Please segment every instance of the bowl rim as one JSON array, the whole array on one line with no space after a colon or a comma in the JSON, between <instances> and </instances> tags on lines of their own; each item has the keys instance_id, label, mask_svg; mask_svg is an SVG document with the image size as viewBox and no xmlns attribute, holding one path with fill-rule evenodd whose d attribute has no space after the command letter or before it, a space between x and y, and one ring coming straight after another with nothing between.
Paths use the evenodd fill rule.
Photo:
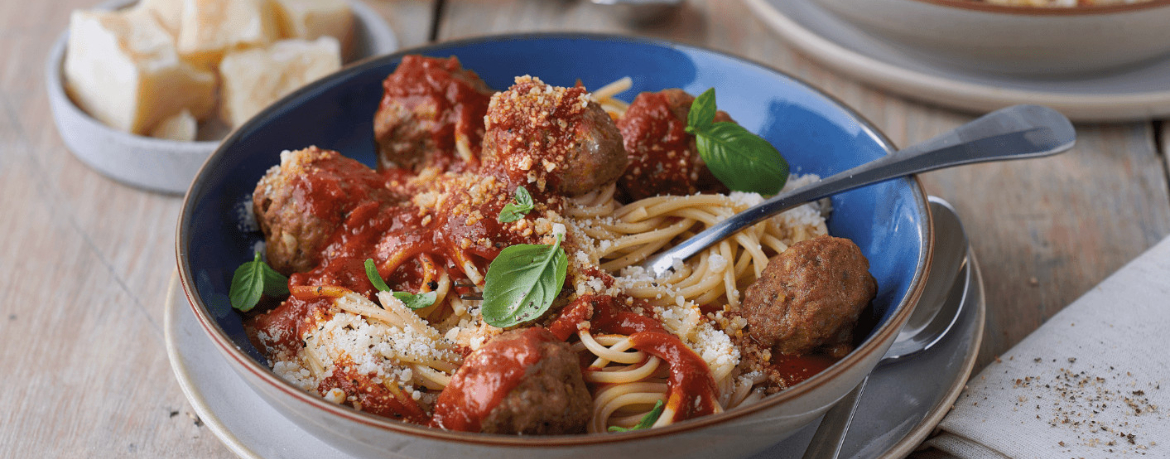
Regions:
<instances>
[{"instance_id":1,"label":"bowl rim","mask_svg":"<svg viewBox=\"0 0 1170 459\"><path fill-rule=\"evenodd\" d=\"M225 146L236 142L241 135L270 113L320 86L409 54L421 53L453 46L521 40L563 39L624 42L673 49L685 49L713 54L776 74L830 101L856 121L860 128L873 135L888 155L896 150L894 145L873 123L841 101L803 80L763 63L710 48L651 38L592 32L525 32L519 33L485 35L400 49L390 54L359 60L326 77L297 90L271 105L228 135L203 164L185 195L176 230L176 262L184 294L202 328L237 371L247 371L276 390L317 409L350 421L398 434L438 441L452 441L481 446L523 448L576 447L637 441L699 429L743 417L798 398L838 376L867 359L877 360L873 354L884 351L883 343L892 342L904 324L922 294L934 248L933 223L925 191L917 175L908 177L916 207L922 216L917 228L925 243L925 250L920 253L906 294L885 323L873 332L863 344L833 365L804 381L754 404L658 428L627 432L621 435L585 434L541 436L539 442L532 442L531 437L450 431L398 421L335 404L292 385L247 355L228 337L198 295L193 274L188 268L190 248L186 241L187 229L193 220L194 198L206 186L201 179L214 159L224 155Z\"/></svg>"},{"instance_id":2,"label":"bowl rim","mask_svg":"<svg viewBox=\"0 0 1170 459\"><path fill-rule=\"evenodd\" d=\"M982 1L964 0L907 0L909 1L940 6L988 13L1018 16L1042 16L1046 17L1059 16L1090 16L1126 13L1166 6L1170 6L1170 0L1151 0L1135 3L1065 7L1017 6L987 3Z\"/></svg>"}]
</instances>

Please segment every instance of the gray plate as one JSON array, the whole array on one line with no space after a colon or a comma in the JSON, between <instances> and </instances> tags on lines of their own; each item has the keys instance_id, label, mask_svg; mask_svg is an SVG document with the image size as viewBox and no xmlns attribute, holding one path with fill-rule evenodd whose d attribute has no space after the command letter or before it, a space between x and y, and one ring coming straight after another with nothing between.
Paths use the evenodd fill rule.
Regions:
<instances>
[{"instance_id":1,"label":"gray plate","mask_svg":"<svg viewBox=\"0 0 1170 459\"><path fill-rule=\"evenodd\" d=\"M981 74L920 58L895 45L867 34L843 19L836 17L812 0L744 0L758 17L804 55L839 73L869 84L915 99L949 107L983 113L1010 105L1026 103L1053 107L1075 121L1111 121L1144 120L1170 113L1170 57L1162 57L1145 64L1132 66L1115 72L1060 78L1030 77L988 73Z\"/></svg>"},{"instance_id":2,"label":"gray plate","mask_svg":"<svg viewBox=\"0 0 1170 459\"><path fill-rule=\"evenodd\" d=\"M909 453L925 438L951 407L969 376L979 347L985 318L985 308L981 275L973 256L969 254L973 270L972 283L966 294L967 304L950 334L934 347L907 361L881 367L871 376L843 449L842 457L902 457ZM289 421L268 405L231 369L197 322L177 281L177 275L172 275L165 307L165 339L172 368L184 393L203 422L228 448L243 458L350 458ZM800 458L816 428L814 423L760 454L756 458Z\"/></svg>"}]
</instances>

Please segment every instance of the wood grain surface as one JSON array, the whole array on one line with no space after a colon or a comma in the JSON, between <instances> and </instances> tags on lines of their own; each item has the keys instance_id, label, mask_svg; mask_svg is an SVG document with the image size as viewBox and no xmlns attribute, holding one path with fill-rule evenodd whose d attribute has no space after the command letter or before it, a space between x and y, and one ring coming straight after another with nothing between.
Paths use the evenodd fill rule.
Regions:
<instances>
[{"instance_id":1,"label":"wood grain surface","mask_svg":"<svg viewBox=\"0 0 1170 459\"><path fill-rule=\"evenodd\" d=\"M0 235L0 343L0 457L26 458L43 457L229 457L233 456L203 424L197 422L168 365L162 329L166 283L175 267L175 226L182 202L181 197L148 193L107 179L80 162L64 147L51 117L42 71L50 46L67 25L70 10L97 5L93 0L55 0L42 2L0 1ZM430 1L380 1L370 3L392 24L403 47L417 45L429 40L434 6Z\"/></svg>"},{"instance_id":2,"label":"wood grain surface","mask_svg":"<svg viewBox=\"0 0 1170 459\"><path fill-rule=\"evenodd\" d=\"M0 235L0 396L0 457L231 457L231 453L195 419L168 366L162 331L162 308L167 280L174 267L174 232L182 198L146 192L108 180L78 161L64 146L51 119L42 70L50 45L67 24L69 11L95 5L93 0L0 1ZM1052 158L966 167L926 174L922 179L929 192L953 202L962 217L985 276L989 318L977 370L1019 341L1056 312L1170 232L1170 187L1167 182L1167 127L1152 121L1117 125L1078 125L1078 145L1072 152ZM424 44L436 31L438 40L520 31L599 31L649 36L705 46L753 59L792 74L854 107L900 146L923 140L973 118L969 115L911 102L834 75L788 47L738 1L688 1L683 8L655 24L638 24L581 0L446 0L439 6L430 1L367 0L394 28L403 47Z\"/></svg>"}]
</instances>

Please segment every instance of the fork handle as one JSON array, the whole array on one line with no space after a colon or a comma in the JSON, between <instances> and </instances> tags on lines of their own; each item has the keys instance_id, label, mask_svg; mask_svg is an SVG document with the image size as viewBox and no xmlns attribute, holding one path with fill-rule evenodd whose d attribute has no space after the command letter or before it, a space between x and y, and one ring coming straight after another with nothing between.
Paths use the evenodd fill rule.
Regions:
<instances>
[{"instance_id":1,"label":"fork handle","mask_svg":"<svg viewBox=\"0 0 1170 459\"><path fill-rule=\"evenodd\" d=\"M802 458L803 459L837 459L843 446L844 440L855 414L868 380L868 375L857 386L829 409L823 418Z\"/></svg>"},{"instance_id":2,"label":"fork handle","mask_svg":"<svg viewBox=\"0 0 1170 459\"><path fill-rule=\"evenodd\" d=\"M643 262L642 266L659 276L666 274L677 260L684 260L741 230L790 208L851 189L903 176L961 165L992 161L1041 157L1063 152L1075 144L1075 131L1068 119L1053 109L1034 105L1017 105L993 112L934 138L826 178L804 187L780 194L718 223L675 246Z\"/></svg>"}]
</instances>

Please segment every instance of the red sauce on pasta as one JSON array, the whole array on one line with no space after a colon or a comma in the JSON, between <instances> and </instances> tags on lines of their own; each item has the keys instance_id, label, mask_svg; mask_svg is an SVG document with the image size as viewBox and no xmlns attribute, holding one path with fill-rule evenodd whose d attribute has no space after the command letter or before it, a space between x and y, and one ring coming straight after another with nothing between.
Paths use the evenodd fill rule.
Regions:
<instances>
[{"instance_id":1,"label":"red sauce on pasta","mask_svg":"<svg viewBox=\"0 0 1170 459\"><path fill-rule=\"evenodd\" d=\"M655 331L644 331L630 335L633 348L657 356L670 364L670 375L668 380L669 392L666 408L674 411L673 423L695 417L711 414L715 412L718 390L712 375L705 361L672 334Z\"/></svg>"},{"instance_id":2,"label":"red sauce on pasta","mask_svg":"<svg viewBox=\"0 0 1170 459\"><path fill-rule=\"evenodd\" d=\"M460 377L453 379L451 384L443 390L435 406L434 415L430 422L431 426L452 430L480 432L480 424L512 389L519 385L530 367L536 364L541 358L540 344L556 338L544 328L534 327L526 330L516 339L492 341L472 354L460 369Z\"/></svg>"},{"instance_id":3,"label":"red sauce on pasta","mask_svg":"<svg viewBox=\"0 0 1170 459\"><path fill-rule=\"evenodd\" d=\"M543 82L520 78L514 92L537 95L498 113L475 74L460 67L457 60L406 56L397 70L384 81L384 94L375 124L380 149L402 147L397 142L425 144L419 154L381 163L377 173L314 147L317 156L284 186L292 190L283 207L296 209L302 219L287 217L294 232L314 242L309 269L289 275L290 297L270 312L252 315L247 327L264 332L268 351L296 355L316 322L333 313L333 300L351 291L373 299L376 291L364 268L369 258L392 290L414 293L437 290L440 281L450 283L449 297L481 287L490 264L506 246L538 243L551 237L550 230L534 231L537 220L565 212L567 196L582 194L557 187L569 183L591 191L616 179L627 197L637 198L659 194L689 194L721 188L694 154L694 137L685 132L687 110L679 111L680 99L689 107L689 97L680 92L642 93L618 124L631 164L614 166L620 175L592 183L587 181L615 160L577 170L572 166L588 162L578 157L585 127L595 120L586 117L585 88L570 88L556 101L540 100ZM486 419L541 359L541 344L569 340L585 328L592 333L627 335L633 348L668 363L666 406L675 422L710 414L719 410L717 384L706 362L648 312L648 303L629 308L633 300L605 295L583 295L564 307L548 327L527 328L515 339L490 340L474 353L459 347L464 359L448 385L441 374L420 390L441 388L430 416L419 402L420 391L407 396L395 380L360 372L353 359L335 358L329 374L318 380L317 392L345 391L346 401L366 412L451 430L480 432ZM766 364L784 385L796 384L834 363L827 356L778 356ZM523 185L535 202L535 211L515 222L502 223L496 218ZM592 265L576 274L609 289L615 278ZM438 321L454 316L455 303L439 303ZM472 158L461 158L455 150L458 141L467 141ZM401 120L430 114L434 117L403 125ZM458 363L453 358L440 371L449 373ZM575 373L576 356L570 354L567 366ZM721 111L716 121L730 120Z\"/></svg>"},{"instance_id":4,"label":"red sauce on pasta","mask_svg":"<svg viewBox=\"0 0 1170 459\"><path fill-rule=\"evenodd\" d=\"M623 118L618 120L617 125L621 132L627 152L631 152L628 173L621 181L623 189L631 196L638 198L664 194L684 195L689 194L686 163L689 159L688 148L695 138L685 132L686 123L677 119L664 95L657 93L642 93L631 105ZM658 161L660 156L677 160L673 161Z\"/></svg>"},{"instance_id":5,"label":"red sauce on pasta","mask_svg":"<svg viewBox=\"0 0 1170 459\"><path fill-rule=\"evenodd\" d=\"M630 199L639 199L659 195L689 195L698 191L711 192L723 192L727 189L702 165L695 147L695 137L685 131L690 104L694 98L680 90L667 90L659 92L646 92L638 95L623 117L617 121L630 162L618 185ZM719 122L732 120L724 112L718 112L714 120Z\"/></svg>"},{"instance_id":6,"label":"red sauce on pasta","mask_svg":"<svg viewBox=\"0 0 1170 459\"><path fill-rule=\"evenodd\" d=\"M589 320L588 329L593 333L629 335L635 349L657 356L669 364L670 375L668 380L669 392L666 407L674 412L673 422L714 413L716 405L718 390L710 370L705 361L691 350L677 337L667 331L658 320L619 309L613 297L601 295L587 295L579 298L565 308L561 315L550 327L554 335L565 340L578 330L579 324Z\"/></svg>"},{"instance_id":7,"label":"red sauce on pasta","mask_svg":"<svg viewBox=\"0 0 1170 459\"><path fill-rule=\"evenodd\" d=\"M331 389L338 388L351 395L356 406L360 406L362 410L378 415L420 424L426 423L429 418L420 406L413 400L402 392L400 388L377 383L368 375L362 374L355 370L352 362L343 361L339 362L336 369L320 383L317 389L320 394L328 393ZM396 385L394 381L385 384Z\"/></svg>"},{"instance_id":8,"label":"red sauce on pasta","mask_svg":"<svg viewBox=\"0 0 1170 459\"><path fill-rule=\"evenodd\" d=\"M304 300L296 298L289 298L274 309L264 314L260 314L252 317L248 324L251 329L264 331L268 336L273 337L272 346L279 350L290 351L301 347L301 338L311 325L311 318L317 313L329 310L333 303L328 299ZM255 333L248 333L250 337L254 337ZM263 349L262 345L257 347Z\"/></svg>"},{"instance_id":9,"label":"red sauce on pasta","mask_svg":"<svg viewBox=\"0 0 1170 459\"><path fill-rule=\"evenodd\" d=\"M439 59L413 55L405 56L397 69L383 82L384 92L381 106L395 104L410 112L443 114L435 119L419 119L420 128L426 129L434 148L427 163L445 169L455 166L472 165L478 157L484 130L483 117L491 94L473 72L463 69L456 58ZM465 138L472 155L472 164L464 164L454 153L457 136Z\"/></svg>"},{"instance_id":10,"label":"red sauce on pasta","mask_svg":"<svg viewBox=\"0 0 1170 459\"><path fill-rule=\"evenodd\" d=\"M559 339L563 341L567 340L577 332L579 324L590 321L590 329L598 333L631 334L644 331L653 331L667 333L660 322L652 318L619 309L615 300L612 296L604 295L586 295L578 298L572 303L564 308L559 316L549 327L550 331Z\"/></svg>"},{"instance_id":11,"label":"red sauce on pasta","mask_svg":"<svg viewBox=\"0 0 1170 459\"><path fill-rule=\"evenodd\" d=\"M485 166L474 172L443 176L435 188L455 191L427 214L420 214L407 202L412 195L427 191L412 188L404 181L413 175L400 169L388 169L379 174L360 174L342 171L330 175L316 174L301 176L294 185L300 202L309 203L312 215L345 215L320 251L318 265L310 271L290 275L290 286L319 285L336 285L371 296L375 292L364 271L364 261L371 257L384 277L389 277L390 286L398 290L418 291L441 270L448 271L456 278L460 278L464 263L469 263L482 273L503 248L513 244L538 242L538 237L508 230L495 218L514 192L516 187L509 183L505 175ZM563 199L533 190L532 194L546 207L555 211L563 207ZM471 195L467 190L482 184L495 184L495 193ZM359 183L370 192L360 193L339 185L343 183ZM315 163L329 167L329 161Z\"/></svg>"},{"instance_id":12,"label":"red sauce on pasta","mask_svg":"<svg viewBox=\"0 0 1170 459\"><path fill-rule=\"evenodd\" d=\"M826 369L838 360L826 355L819 354L799 355L773 354L769 367L783 383L784 388L798 383Z\"/></svg>"}]
</instances>

